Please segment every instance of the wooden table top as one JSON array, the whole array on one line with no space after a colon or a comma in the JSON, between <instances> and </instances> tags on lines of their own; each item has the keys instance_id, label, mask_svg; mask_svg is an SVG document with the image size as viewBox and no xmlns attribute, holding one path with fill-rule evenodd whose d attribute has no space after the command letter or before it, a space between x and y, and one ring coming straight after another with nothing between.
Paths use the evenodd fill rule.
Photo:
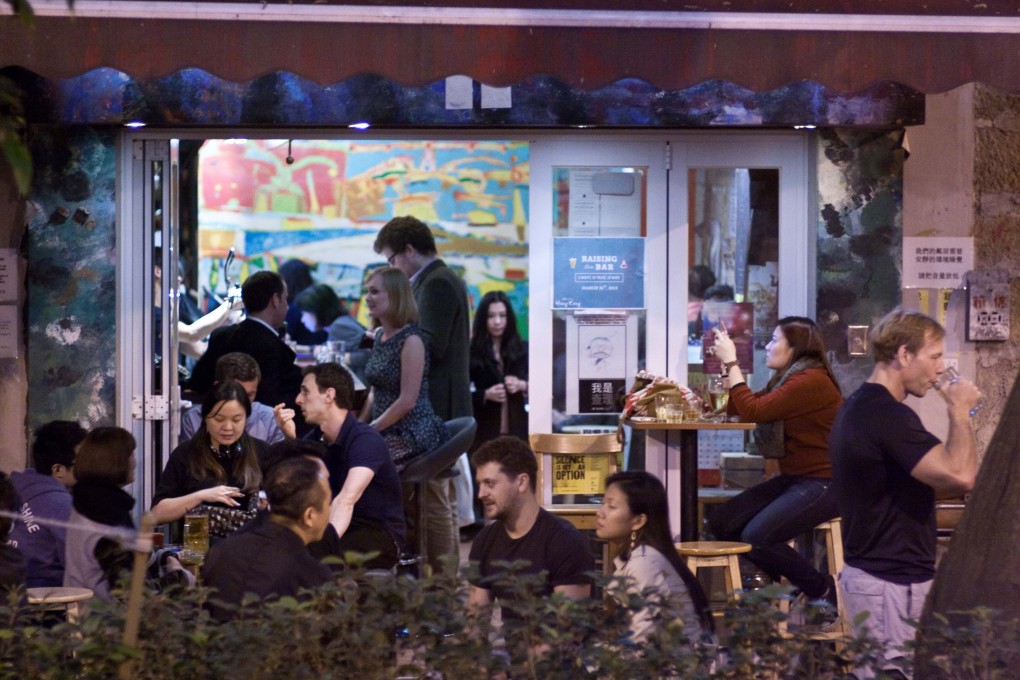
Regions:
<instances>
[{"instance_id":1,"label":"wooden table top","mask_svg":"<svg viewBox=\"0 0 1020 680\"><path fill-rule=\"evenodd\" d=\"M622 422L636 430L753 430L757 424L752 422L734 422L686 421L678 423L668 423L655 420L651 421L635 421L631 419L627 419Z\"/></svg>"}]
</instances>

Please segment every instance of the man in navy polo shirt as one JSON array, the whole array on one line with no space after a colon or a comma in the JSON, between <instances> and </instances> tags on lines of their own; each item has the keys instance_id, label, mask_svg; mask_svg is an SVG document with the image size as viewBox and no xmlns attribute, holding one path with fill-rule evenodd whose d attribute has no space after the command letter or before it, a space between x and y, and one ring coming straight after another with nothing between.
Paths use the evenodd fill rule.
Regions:
<instances>
[{"instance_id":1,"label":"man in navy polo shirt","mask_svg":"<svg viewBox=\"0 0 1020 680\"><path fill-rule=\"evenodd\" d=\"M381 436L366 423L359 421L353 411L354 385L350 372L337 363L324 363L306 367L296 402L308 424L316 426L305 438L321 439L327 446L325 458L333 498L329 520L339 536L341 552L379 552L378 556L366 563L365 567L389 569L395 566L406 541L406 536L401 489L398 473L385 443ZM289 437L294 435L293 411L279 405L275 410L280 427Z\"/></svg>"}]
</instances>

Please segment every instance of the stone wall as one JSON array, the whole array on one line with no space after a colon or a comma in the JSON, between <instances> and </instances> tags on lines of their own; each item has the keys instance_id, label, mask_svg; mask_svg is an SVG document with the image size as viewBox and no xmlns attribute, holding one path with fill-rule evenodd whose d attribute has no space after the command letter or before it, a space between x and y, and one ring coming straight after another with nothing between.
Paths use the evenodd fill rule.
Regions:
<instances>
[{"instance_id":1,"label":"stone wall","mask_svg":"<svg viewBox=\"0 0 1020 680\"><path fill-rule=\"evenodd\" d=\"M973 96L974 140L974 161L973 234L975 238L975 269L1005 269L1011 273L1010 288L1011 329L1009 343L975 343L977 384L986 395L986 405L975 419L980 449L984 451L991 440L1020 367L1020 284L1015 272L1020 272L1020 96L1003 93L986 86L976 85Z\"/></svg>"}]
</instances>

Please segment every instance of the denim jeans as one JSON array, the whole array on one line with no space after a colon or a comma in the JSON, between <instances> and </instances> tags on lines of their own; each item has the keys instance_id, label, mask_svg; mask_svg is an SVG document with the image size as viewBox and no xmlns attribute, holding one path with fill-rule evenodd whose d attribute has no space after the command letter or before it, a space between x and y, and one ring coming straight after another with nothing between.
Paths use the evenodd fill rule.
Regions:
<instances>
[{"instance_id":1,"label":"denim jeans","mask_svg":"<svg viewBox=\"0 0 1020 680\"><path fill-rule=\"evenodd\" d=\"M777 582L783 576L810 598L820 598L828 587L827 574L821 573L808 561L786 542L810 531L816 526L838 515L837 503L830 479L780 475L748 489L716 509L710 517L710 527L717 540L748 542L753 547L747 557Z\"/></svg>"}]
</instances>

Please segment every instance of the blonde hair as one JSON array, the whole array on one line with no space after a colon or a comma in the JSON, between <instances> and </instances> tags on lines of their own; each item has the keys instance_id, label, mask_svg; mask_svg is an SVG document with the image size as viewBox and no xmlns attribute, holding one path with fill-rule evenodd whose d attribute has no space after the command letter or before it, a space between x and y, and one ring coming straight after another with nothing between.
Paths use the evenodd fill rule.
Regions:
<instances>
[{"instance_id":1,"label":"blonde hair","mask_svg":"<svg viewBox=\"0 0 1020 680\"><path fill-rule=\"evenodd\" d=\"M418 310L407 276L400 269L393 267L384 267L371 272L368 281L378 276L389 300L389 308L387 313L393 320L395 326L402 327L418 321ZM377 319L374 326L380 325Z\"/></svg>"},{"instance_id":2,"label":"blonde hair","mask_svg":"<svg viewBox=\"0 0 1020 680\"><path fill-rule=\"evenodd\" d=\"M896 308L881 319L871 332L871 348L875 362L888 363L894 360L900 347L904 347L914 355L929 341L942 339L945 335L945 330L937 321L922 313Z\"/></svg>"}]
</instances>

